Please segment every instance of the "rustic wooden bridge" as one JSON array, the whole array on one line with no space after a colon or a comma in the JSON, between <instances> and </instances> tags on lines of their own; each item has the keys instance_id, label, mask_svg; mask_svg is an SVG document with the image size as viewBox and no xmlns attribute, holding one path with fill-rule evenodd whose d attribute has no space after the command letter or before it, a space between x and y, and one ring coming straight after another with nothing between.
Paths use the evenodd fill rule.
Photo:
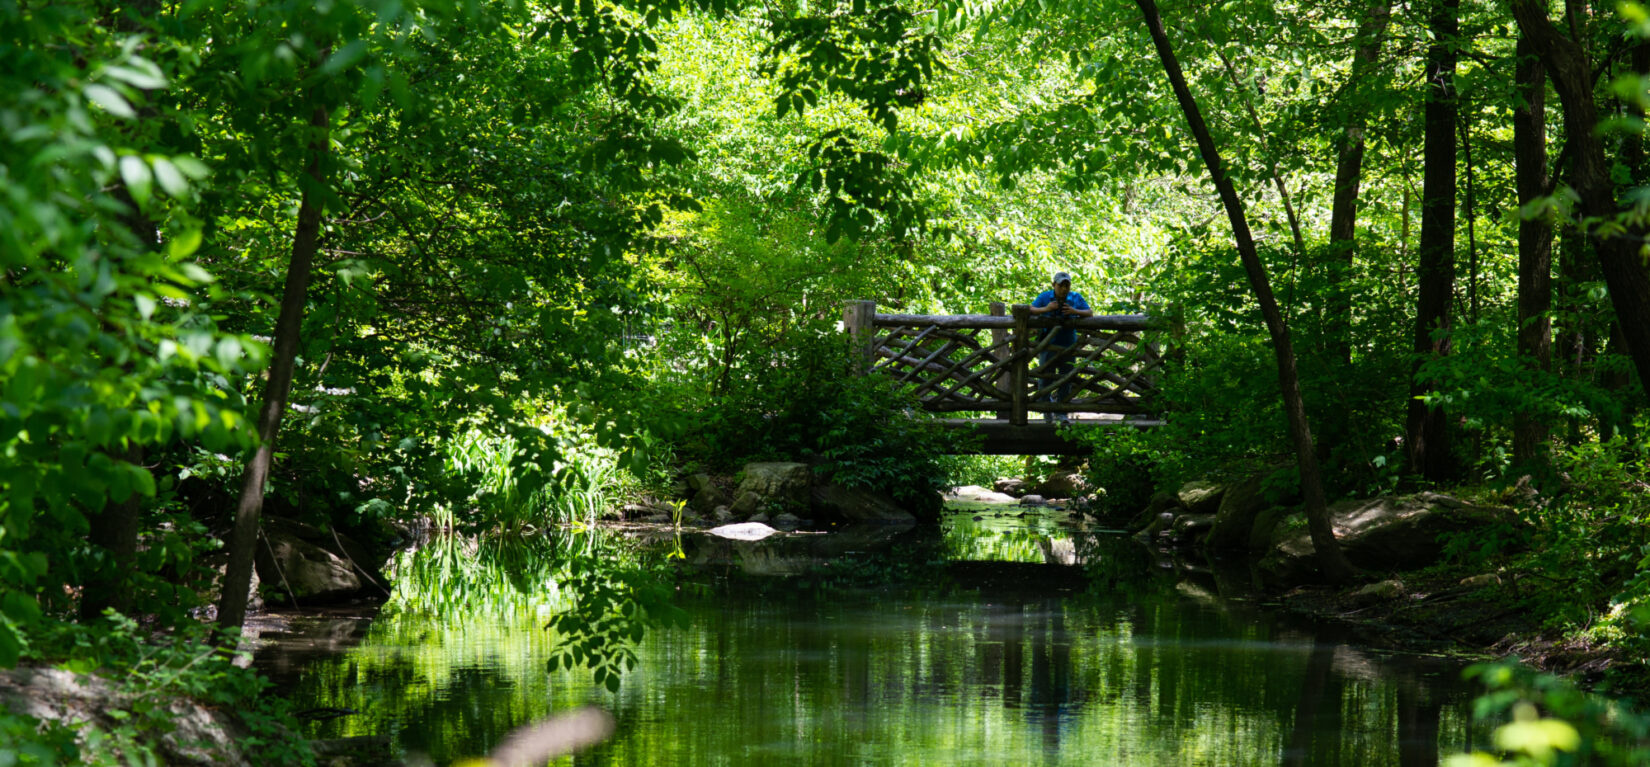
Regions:
<instances>
[{"instance_id":1,"label":"rustic wooden bridge","mask_svg":"<svg viewBox=\"0 0 1650 767\"><path fill-rule=\"evenodd\" d=\"M1156 375L1162 370L1163 356L1151 333L1164 328L1161 322L1144 315L1109 315L1067 319L1030 315L1030 306L993 303L989 315L918 315L877 313L874 301L854 301L845 306L844 327L854 341L860 373L884 374L913 385L921 406L926 410L972 416L946 420L950 427L973 430L985 439L977 452L989 454L1051 454L1085 452L1088 448L1069 438L1071 429L1092 426L1150 427L1159 423L1152 417ZM1077 342L1065 347L1051 345L1055 327L1074 329ZM1032 413L1065 415L1070 421L1052 422L1028 417ZM1053 397L1064 388L1069 392L1064 398Z\"/></svg>"}]
</instances>

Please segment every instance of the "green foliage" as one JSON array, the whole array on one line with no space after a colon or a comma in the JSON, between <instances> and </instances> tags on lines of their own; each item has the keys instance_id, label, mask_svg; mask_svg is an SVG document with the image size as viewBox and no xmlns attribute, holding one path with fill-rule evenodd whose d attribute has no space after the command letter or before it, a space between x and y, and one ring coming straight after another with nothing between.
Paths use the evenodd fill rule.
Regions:
<instances>
[{"instance_id":1,"label":"green foliage","mask_svg":"<svg viewBox=\"0 0 1650 767\"><path fill-rule=\"evenodd\" d=\"M247 734L238 744L249 753L256 753L262 765L311 765L315 758L308 741L291 737L296 725L289 702L271 694L270 683L240 661L234 649L214 642L204 627L177 631L170 638L154 639L134 622L111 611L107 630L96 633L62 628L46 642L62 652L58 668L85 676L86 684L109 686L97 716L76 723L35 722L25 717L0 717L0 732L16 735L0 748L0 758L11 750L21 764L79 763L89 765L122 765L155 763L164 754L161 740L176 731L174 704L186 699L215 710L229 712Z\"/></svg>"},{"instance_id":2,"label":"green foliage","mask_svg":"<svg viewBox=\"0 0 1650 767\"><path fill-rule=\"evenodd\" d=\"M1494 731L1494 744L1504 758L1481 752L1449 758L1449 767L1492 767L1496 765L1640 765L1650 758L1650 717L1624 702L1582 692L1569 681L1508 662L1472 666L1467 675L1481 679L1487 691L1474 703L1475 718L1506 721Z\"/></svg>"},{"instance_id":3,"label":"green foliage","mask_svg":"<svg viewBox=\"0 0 1650 767\"><path fill-rule=\"evenodd\" d=\"M665 564L637 552L633 545L593 530L575 534L521 536L508 534L471 538L440 535L418 548L399 553L395 559L396 588L386 610L390 616L410 615L449 624L492 620L519 612L548 617L537 622L553 634L554 648L549 662L551 671L581 667L590 669L597 684L616 690L623 674L635 665L635 647L649 629L680 625L684 615L676 604L676 577Z\"/></svg>"},{"instance_id":4,"label":"green foliage","mask_svg":"<svg viewBox=\"0 0 1650 767\"><path fill-rule=\"evenodd\" d=\"M1604 353L1595 362L1595 377L1581 379L1538 370L1506 352L1513 346L1505 323L1461 323L1450 335L1458 353L1429 359L1421 365L1416 375L1436 383L1438 390L1427 403L1461 415L1463 430L1481 440L1473 460L1481 466L1481 478L1491 481L1537 467L1514 467L1500 437L1510 433L1513 414L1521 414L1553 424L1595 422L1613 432L1630 416L1618 386L1603 385L1614 373L1625 374L1631 366L1625 355Z\"/></svg>"},{"instance_id":5,"label":"green foliage","mask_svg":"<svg viewBox=\"0 0 1650 767\"><path fill-rule=\"evenodd\" d=\"M591 525L616 503L625 487L633 487L637 481L620 470L618 451L600 446L591 430L560 415L543 418L539 427L527 427L502 436L487 436L477 427L444 443L444 470L430 478L429 497L436 526L446 530L463 529L471 532L497 530L517 531L568 524Z\"/></svg>"},{"instance_id":6,"label":"green foliage","mask_svg":"<svg viewBox=\"0 0 1650 767\"><path fill-rule=\"evenodd\" d=\"M789 345L768 348L741 361L730 394L709 406L699 434L708 463L730 467L752 460L781 458L812 463L821 480L885 492L918 515L932 517L938 513L939 493L946 489L950 461L947 440L952 438L909 400L899 385L882 376L850 375L847 342L841 334L823 332L796 336Z\"/></svg>"},{"instance_id":7,"label":"green foliage","mask_svg":"<svg viewBox=\"0 0 1650 767\"><path fill-rule=\"evenodd\" d=\"M76 733L73 728L54 722L41 722L31 717L8 713L0 713L0 763L27 766L39 765L43 766L72 763L81 758L81 750L76 742Z\"/></svg>"},{"instance_id":8,"label":"green foliage","mask_svg":"<svg viewBox=\"0 0 1650 767\"><path fill-rule=\"evenodd\" d=\"M653 564L616 568L596 556L573 557L568 563L568 576L563 586L572 594L573 606L552 616L546 627L555 633L560 641L549 662L549 671L582 666L591 669L595 682L612 692L618 691L623 673L634 667L637 659L635 648L648 628L686 625L686 613L673 602L674 590L673 578L664 566Z\"/></svg>"},{"instance_id":9,"label":"green foliage","mask_svg":"<svg viewBox=\"0 0 1650 767\"><path fill-rule=\"evenodd\" d=\"M1137 430L1123 427L1076 432L1094 449L1086 464L1085 477L1096 492L1090 508L1101 519L1127 520L1146 509L1153 494L1167 484L1163 469L1164 459L1174 452L1168 445Z\"/></svg>"},{"instance_id":10,"label":"green foliage","mask_svg":"<svg viewBox=\"0 0 1650 767\"><path fill-rule=\"evenodd\" d=\"M136 498L147 505L157 494L157 480L142 464L143 451L187 440L213 451L239 451L252 441L237 379L262 364L262 346L247 335L225 332L207 307L220 294L212 276L192 259L203 239L196 211L208 168L174 146L154 143L153 126L138 120L189 59L180 42L151 46L96 21L95 8L68 2L42 12L0 8L0 48L8 52L0 87L13 96L0 109L9 138L0 145L0 224L5 242L0 252L0 474L0 667L14 663L27 644L26 634L61 609L74 577L89 566L81 543L103 509Z\"/></svg>"},{"instance_id":11,"label":"green foliage","mask_svg":"<svg viewBox=\"0 0 1650 767\"><path fill-rule=\"evenodd\" d=\"M799 14L788 8L770 13L767 19L771 40L761 72L777 81L776 109L778 118L816 106L824 94L836 94L856 104L889 136L897 136L900 110L913 108L926 100L925 86L943 66L939 54L942 41L933 24L922 21L912 9L888 0L851 0L803 9ZM897 243L919 232L926 224L927 208L916 200L909 163L880 149L867 148L872 142L852 128L831 128L810 140L806 151L811 163L798 177L794 188L824 194L827 242L835 243L845 235L856 241L884 231Z\"/></svg>"},{"instance_id":12,"label":"green foliage","mask_svg":"<svg viewBox=\"0 0 1650 767\"><path fill-rule=\"evenodd\" d=\"M1507 597L1518 600L1550 630L1629 651L1646 646L1645 604L1650 603L1650 557L1650 529L1644 522L1650 515L1650 489L1642 481L1649 466L1645 445L1618 438L1604 443L1586 443L1555 455L1554 470L1567 480L1538 495L1526 486L1504 491L1497 499L1513 502L1522 519L1519 525L1493 527L1472 535L1450 536L1444 540L1446 554L1479 570L1493 567L1517 574L1519 587Z\"/></svg>"},{"instance_id":13,"label":"green foliage","mask_svg":"<svg viewBox=\"0 0 1650 767\"><path fill-rule=\"evenodd\" d=\"M971 485L990 488L997 479L1023 476L1024 461L1018 456L979 455L965 455L958 456L952 466L950 478L954 485Z\"/></svg>"},{"instance_id":14,"label":"green foliage","mask_svg":"<svg viewBox=\"0 0 1650 767\"><path fill-rule=\"evenodd\" d=\"M892 384L849 375L832 322L846 299L902 309L981 312L989 300L1024 300L1053 267L1076 269L1093 306L1171 316L1185 326L1163 387L1168 427L1099 444L1094 477L1119 510L1186 476L1275 463L1287 453L1271 352L1162 83L1129 5L1016 2L971 8L864 0L759 7L728 0L576 0L517 3L381 0L168 5L158 13L69 0L0 7L0 191L0 663L60 659L126 630L115 618L67 628L85 588L116 573L146 631L178 631L210 585L203 566L253 442L251 393L260 390L300 198L321 199L326 220L302 329L297 375L269 483L269 510L349 526L397 516L441 515L443 527L479 530L587 523L640 483L665 485L671 457L724 464L774 455L811 461L827 479L887 491L925 512L952 468L939 436ZM1303 387L1335 492L1388 492L1402 479L1398 443L1412 375L1412 300L1419 57L1389 46L1366 77L1349 63L1363 10L1243 2L1169 9L1186 65L1246 199L1299 350ZM1561 428L1551 472L1534 478L1550 504L1531 510L1531 567L1553 582L1531 597L1560 623L1636 643L1649 588L1641 393L1609 333L1614 314L1566 196L1520 206L1505 122L1513 44L1504 6L1471 8L1459 85L1475 195L1465 203L1454 354L1420 368L1465 433L1463 462L1493 483L1519 476L1506 450L1513 413L1545 417ZM1514 215L1519 208L1567 226L1553 319L1575 346L1547 373L1515 355ZM657 593L593 561L577 576L594 594L565 628L586 630L582 660L616 680L604 641L629 641ZM1354 245L1323 243L1336 183L1327 163L1355 132L1369 141ZM88 541L129 509L139 516L136 557L128 563ZM1644 104L1644 81L1612 58L1599 75L1625 105ZM1513 548L1485 538L1457 543L1460 557L1490 562ZM1625 189L1628 206L1604 231L1642 224L1648 197ZM490 576L447 551L447 586ZM1398 14L1389 38L1420 40L1419 20ZM61 734L46 729L29 759L62 752ZM1619 20L1599 16L1591 43L1615 37ZM1624 188L1636 184L1625 142L1616 173ZM1628 138L1642 129L1631 118L1606 128ZM200 691L241 682L208 674ZM1286 233L1286 218L1302 225L1304 248Z\"/></svg>"}]
</instances>

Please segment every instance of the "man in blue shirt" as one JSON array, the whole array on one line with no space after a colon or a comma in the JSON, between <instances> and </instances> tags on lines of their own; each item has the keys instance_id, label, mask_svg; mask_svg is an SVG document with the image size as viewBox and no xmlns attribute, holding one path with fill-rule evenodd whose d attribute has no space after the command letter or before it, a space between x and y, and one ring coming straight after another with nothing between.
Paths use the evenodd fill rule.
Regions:
<instances>
[{"instance_id":1,"label":"man in blue shirt","mask_svg":"<svg viewBox=\"0 0 1650 767\"><path fill-rule=\"evenodd\" d=\"M1050 314L1058 318L1077 318L1093 316L1093 312L1080 294L1071 291L1071 277L1066 271L1056 271L1052 279L1052 288L1039 294L1033 302L1030 309L1032 315ZM1050 330L1054 334L1045 350L1040 356L1039 366L1046 377L1039 385L1065 376L1071 369L1071 356L1060 357L1077 341L1076 331L1071 327L1058 326ZM1071 385L1069 381L1059 386L1057 394L1046 395L1043 401L1062 402L1069 398ZM1044 420L1068 420L1065 413L1056 414L1045 412L1043 416ZM1055 362L1051 372L1049 367L1051 362Z\"/></svg>"}]
</instances>

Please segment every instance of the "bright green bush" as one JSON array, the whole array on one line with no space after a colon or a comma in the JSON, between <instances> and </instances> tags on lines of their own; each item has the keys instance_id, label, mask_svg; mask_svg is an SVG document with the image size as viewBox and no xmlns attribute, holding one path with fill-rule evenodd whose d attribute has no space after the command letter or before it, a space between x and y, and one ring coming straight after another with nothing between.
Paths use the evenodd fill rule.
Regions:
<instances>
[{"instance_id":1,"label":"bright green bush","mask_svg":"<svg viewBox=\"0 0 1650 767\"><path fill-rule=\"evenodd\" d=\"M697 439L708 463L733 470L745 461L785 459L812 463L820 480L884 492L920 517L936 515L954 463L951 436L890 378L850 374L846 336L828 329L815 333L793 333L789 342L746 357L735 369L729 393L708 403Z\"/></svg>"},{"instance_id":2,"label":"bright green bush","mask_svg":"<svg viewBox=\"0 0 1650 767\"><path fill-rule=\"evenodd\" d=\"M1146 509L1153 494L1165 485L1165 454L1171 452L1160 441L1136 429L1119 427L1101 430L1086 430L1078 432L1093 448L1085 474L1091 486L1096 489L1090 508L1101 519L1126 520Z\"/></svg>"}]
</instances>

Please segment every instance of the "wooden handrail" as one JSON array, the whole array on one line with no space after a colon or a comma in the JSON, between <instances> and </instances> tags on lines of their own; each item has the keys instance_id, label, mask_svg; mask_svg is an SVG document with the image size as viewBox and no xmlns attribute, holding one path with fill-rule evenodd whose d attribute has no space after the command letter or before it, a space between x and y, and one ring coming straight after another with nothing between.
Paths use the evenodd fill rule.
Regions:
<instances>
[{"instance_id":1,"label":"wooden handrail","mask_svg":"<svg viewBox=\"0 0 1650 767\"><path fill-rule=\"evenodd\" d=\"M1067 319L1031 315L1029 306L993 304L991 314L933 315L875 313L874 301L853 301L844 310L844 328L854 341L856 371L885 374L913 385L924 409L938 412L983 411L1014 424L1026 425L1030 412L1137 414L1149 412L1155 373L1161 368L1162 357L1146 332L1171 329L1170 324L1150 315L1130 314ZM1053 346L1054 335L1039 330L1058 327L1075 331L1078 341L1070 347ZM1056 402L1042 399L1068 385L1070 395ZM1040 359L1046 351L1061 350L1045 371Z\"/></svg>"},{"instance_id":2,"label":"wooden handrail","mask_svg":"<svg viewBox=\"0 0 1650 767\"><path fill-rule=\"evenodd\" d=\"M942 315L883 314L873 314L873 327L920 326L932 326L948 329L1012 329L1015 324L1014 317L978 314ZM1079 329L1144 331L1168 328L1167 323L1148 315L1097 315L1085 318L1063 319L1045 316L1029 316L1027 322L1028 327L1041 329L1057 325Z\"/></svg>"}]
</instances>

